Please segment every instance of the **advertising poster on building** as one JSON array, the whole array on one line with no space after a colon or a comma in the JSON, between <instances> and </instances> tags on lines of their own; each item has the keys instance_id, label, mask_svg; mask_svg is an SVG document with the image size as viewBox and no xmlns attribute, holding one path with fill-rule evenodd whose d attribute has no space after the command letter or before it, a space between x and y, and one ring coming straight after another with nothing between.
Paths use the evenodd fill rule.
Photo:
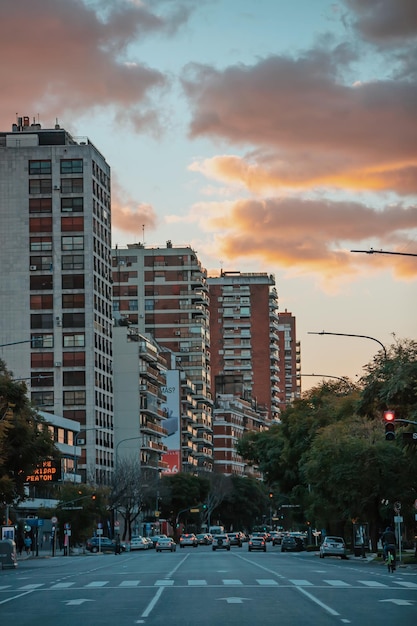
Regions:
<instances>
[{"instance_id":1,"label":"advertising poster on building","mask_svg":"<svg viewBox=\"0 0 417 626\"><path fill-rule=\"evenodd\" d=\"M168 468L163 472L167 475L181 471L181 443L180 394L180 379L178 370L168 370L166 373L166 387L161 388L166 397L166 402L162 407L165 414L165 418L161 425L167 430L168 434L164 441L168 451L163 455L162 460L168 464Z\"/></svg>"}]
</instances>

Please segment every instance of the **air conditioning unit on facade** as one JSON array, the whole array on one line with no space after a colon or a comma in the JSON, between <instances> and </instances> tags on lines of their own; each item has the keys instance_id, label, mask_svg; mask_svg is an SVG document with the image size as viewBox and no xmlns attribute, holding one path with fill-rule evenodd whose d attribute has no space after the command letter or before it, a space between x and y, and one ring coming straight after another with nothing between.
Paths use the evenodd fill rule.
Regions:
<instances>
[{"instance_id":1,"label":"air conditioning unit on facade","mask_svg":"<svg viewBox=\"0 0 417 626\"><path fill-rule=\"evenodd\" d=\"M30 270L33 271L37 270L37 266L35 265L30 265Z\"/></svg>"},{"instance_id":2,"label":"air conditioning unit on facade","mask_svg":"<svg viewBox=\"0 0 417 626\"><path fill-rule=\"evenodd\" d=\"M54 364L55 367L61 367L62 363L61 361L56 361Z\"/></svg>"}]
</instances>

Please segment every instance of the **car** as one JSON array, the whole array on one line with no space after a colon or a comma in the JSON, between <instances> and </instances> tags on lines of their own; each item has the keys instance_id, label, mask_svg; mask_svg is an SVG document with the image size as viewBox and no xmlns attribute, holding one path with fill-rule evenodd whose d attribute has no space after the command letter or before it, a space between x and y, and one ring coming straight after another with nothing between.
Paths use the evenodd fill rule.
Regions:
<instances>
[{"instance_id":1,"label":"car","mask_svg":"<svg viewBox=\"0 0 417 626\"><path fill-rule=\"evenodd\" d=\"M229 534L218 534L213 536L212 543L212 550L215 551L218 549L224 549L228 551L230 551L230 539L228 535Z\"/></svg>"},{"instance_id":2,"label":"car","mask_svg":"<svg viewBox=\"0 0 417 626\"><path fill-rule=\"evenodd\" d=\"M281 545L281 552L295 552L304 550L305 548L303 540L299 537L287 536L282 538Z\"/></svg>"},{"instance_id":3,"label":"car","mask_svg":"<svg viewBox=\"0 0 417 626\"><path fill-rule=\"evenodd\" d=\"M148 544L148 548L150 549L154 548L154 544L150 537L143 537L144 541Z\"/></svg>"},{"instance_id":4,"label":"car","mask_svg":"<svg viewBox=\"0 0 417 626\"><path fill-rule=\"evenodd\" d=\"M172 538L166 537L161 537L163 536L159 537L155 544L155 548L156 552L161 552L164 550L168 550L172 552L176 552L176 544Z\"/></svg>"},{"instance_id":5,"label":"car","mask_svg":"<svg viewBox=\"0 0 417 626\"><path fill-rule=\"evenodd\" d=\"M133 536L131 537L130 546L130 550L147 550L149 547L149 543L141 536Z\"/></svg>"},{"instance_id":6,"label":"car","mask_svg":"<svg viewBox=\"0 0 417 626\"><path fill-rule=\"evenodd\" d=\"M235 533L234 532L232 533L227 533L228 537L229 537L230 543L231 546L235 546L242 547L242 540L241 535L239 532Z\"/></svg>"},{"instance_id":7,"label":"car","mask_svg":"<svg viewBox=\"0 0 417 626\"><path fill-rule=\"evenodd\" d=\"M211 544L211 538L208 534L204 533L201 533L196 535L199 545L207 545Z\"/></svg>"},{"instance_id":8,"label":"car","mask_svg":"<svg viewBox=\"0 0 417 626\"><path fill-rule=\"evenodd\" d=\"M155 547L155 546L157 542L160 538L167 538L167 536L166 534L162 534L160 535L156 535L152 536L149 538L152 545L151 547Z\"/></svg>"},{"instance_id":9,"label":"car","mask_svg":"<svg viewBox=\"0 0 417 626\"><path fill-rule=\"evenodd\" d=\"M198 547L198 541L196 535L193 533L185 533L180 536L180 548L183 548L187 546Z\"/></svg>"},{"instance_id":10,"label":"car","mask_svg":"<svg viewBox=\"0 0 417 626\"><path fill-rule=\"evenodd\" d=\"M278 531L271 531L270 536L271 536L272 544L273 546L277 545L281 545L282 539L282 534Z\"/></svg>"},{"instance_id":11,"label":"car","mask_svg":"<svg viewBox=\"0 0 417 626\"><path fill-rule=\"evenodd\" d=\"M92 537L86 541L86 550L92 553L99 553L97 552L106 553L115 553L116 545L114 541L106 537L102 536L103 537ZM123 543L121 546L121 551L125 551L125 546Z\"/></svg>"},{"instance_id":12,"label":"car","mask_svg":"<svg viewBox=\"0 0 417 626\"><path fill-rule=\"evenodd\" d=\"M324 558L326 556L338 556L343 559L347 559L345 540L341 537L333 536L328 536L324 538L324 539L320 547L320 558Z\"/></svg>"},{"instance_id":13,"label":"car","mask_svg":"<svg viewBox=\"0 0 417 626\"><path fill-rule=\"evenodd\" d=\"M260 550L266 552L266 539L264 535L260 533L255 533L250 536L248 544L248 551L250 552L254 550Z\"/></svg>"}]
</instances>

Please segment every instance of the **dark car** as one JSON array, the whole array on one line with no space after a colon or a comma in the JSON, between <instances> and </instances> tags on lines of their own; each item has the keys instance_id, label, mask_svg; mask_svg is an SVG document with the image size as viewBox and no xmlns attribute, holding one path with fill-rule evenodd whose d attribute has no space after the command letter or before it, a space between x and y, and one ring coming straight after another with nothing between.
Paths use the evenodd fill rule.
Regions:
<instances>
[{"instance_id":1,"label":"dark car","mask_svg":"<svg viewBox=\"0 0 417 626\"><path fill-rule=\"evenodd\" d=\"M298 537L288 536L290 537L283 537L281 544L281 552L294 552L301 551L305 549L304 543L302 539Z\"/></svg>"},{"instance_id":2,"label":"dark car","mask_svg":"<svg viewBox=\"0 0 417 626\"><path fill-rule=\"evenodd\" d=\"M211 536L205 533L201 533L196 535L199 545L210 545L212 541Z\"/></svg>"},{"instance_id":3,"label":"dark car","mask_svg":"<svg viewBox=\"0 0 417 626\"><path fill-rule=\"evenodd\" d=\"M260 550L266 552L266 537L262 534L254 534L250 536L248 544L248 551L250 552L256 550Z\"/></svg>"},{"instance_id":4,"label":"dark car","mask_svg":"<svg viewBox=\"0 0 417 626\"><path fill-rule=\"evenodd\" d=\"M93 553L103 552L110 553L115 553L116 546L115 542L106 537L93 537L88 539L86 543L86 550ZM121 551L125 551L125 547L122 543L121 547Z\"/></svg>"}]
</instances>

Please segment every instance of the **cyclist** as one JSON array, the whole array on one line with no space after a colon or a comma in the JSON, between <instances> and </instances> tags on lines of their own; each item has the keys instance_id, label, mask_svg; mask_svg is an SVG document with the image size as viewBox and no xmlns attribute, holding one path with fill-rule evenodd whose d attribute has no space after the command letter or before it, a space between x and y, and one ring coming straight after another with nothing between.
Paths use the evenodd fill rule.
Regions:
<instances>
[{"instance_id":1,"label":"cyclist","mask_svg":"<svg viewBox=\"0 0 417 626\"><path fill-rule=\"evenodd\" d=\"M395 561L396 555L396 539L395 534L392 530L391 527L387 527L381 538L383 546L384 554L384 560L386 560L388 555L388 550L392 554Z\"/></svg>"}]
</instances>

